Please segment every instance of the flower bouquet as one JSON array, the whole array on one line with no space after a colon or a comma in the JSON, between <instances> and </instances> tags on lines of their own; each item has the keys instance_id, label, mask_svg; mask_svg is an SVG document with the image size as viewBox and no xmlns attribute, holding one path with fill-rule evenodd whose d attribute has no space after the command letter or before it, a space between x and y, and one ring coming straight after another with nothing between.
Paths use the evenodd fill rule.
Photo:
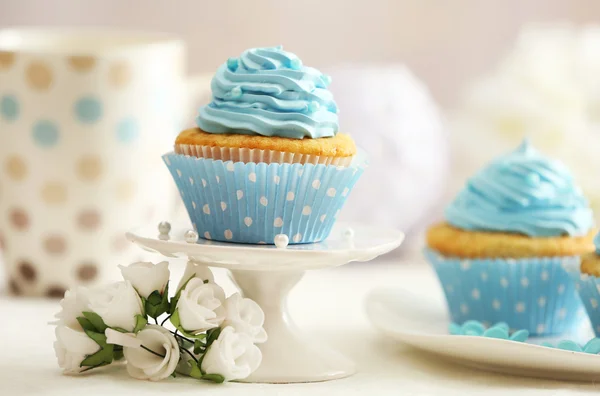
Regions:
<instances>
[{"instance_id":1,"label":"flower bouquet","mask_svg":"<svg viewBox=\"0 0 600 396\"><path fill-rule=\"evenodd\" d=\"M208 267L189 262L173 297L169 298L169 269L166 261L157 264L142 262L120 267L124 280L100 289L79 288L67 291L61 303L62 310L56 315L56 339L54 346L59 365L66 373L73 374L86 372L125 359L128 374L137 379L156 381L181 374L218 383L246 378L259 367L262 358L261 351L255 344L267 341L267 334L263 328L264 312L255 302L236 293L227 298L222 288L215 283L212 273Z\"/></svg>"}]
</instances>

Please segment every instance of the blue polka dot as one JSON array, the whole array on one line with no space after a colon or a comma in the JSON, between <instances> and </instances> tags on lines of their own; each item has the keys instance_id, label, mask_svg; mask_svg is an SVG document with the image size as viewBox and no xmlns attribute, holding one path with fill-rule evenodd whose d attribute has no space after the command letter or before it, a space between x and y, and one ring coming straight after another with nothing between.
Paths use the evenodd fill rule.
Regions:
<instances>
[{"instance_id":1,"label":"blue polka dot","mask_svg":"<svg viewBox=\"0 0 600 396\"><path fill-rule=\"evenodd\" d=\"M5 120L9 121L13 121L17 119L19 115L19 104L15 96L11 95L7 95L2 97L0 101L0 113Z\"/></svg>"},{"instance_id":2,"label":"blue polka dot","mask_svg":"<svg viewBox=\"0 0 600 396\"><path fill-rule=\"evenodd\" d=\"M57 126L53 122L46 120L41 120L36 123L33 128L33 137L35 141L39 146L44 147L49 147L53 146L58 142L59 136L59 132Z\"/></svg>"},{"instance_id":3,"label":"blue polka dot","mask_svg":"<svg viewBox=\"0 0 600 396\"><path fill-rule=\"evenodd\" d=\"M133 118L126 118L121 120L117 126L117 138L120 142L125 143L129 143L135 141L139 134L139 127L137 121Z\"/></svg>"},{"instance_id":4,"label":"blue polka dot","mask_svg":"<svg viewBox=\"0 0 600 396\"><path fill-rule=\"evenodd\" d=\"M75 113L77 118L80 122L87 123L94 123L98 121L102 116L103 112L102 103L96 98L90 96L81 98L75 103Z\"/></svg>"}]
</instances>

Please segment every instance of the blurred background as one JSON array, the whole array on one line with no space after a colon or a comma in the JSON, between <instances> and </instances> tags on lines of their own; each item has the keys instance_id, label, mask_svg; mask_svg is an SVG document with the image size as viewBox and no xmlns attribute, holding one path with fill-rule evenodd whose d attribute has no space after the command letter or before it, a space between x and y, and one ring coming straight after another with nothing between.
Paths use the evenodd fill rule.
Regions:
<instances>
[{"instance_id":1,"label":"blurred background","mask_svg":"<svg viewBox=\"0 0 600 396\"><path fill-rule=\"evenodd\" d=\"M600 3L594 0L506 0L502 1L464 0L449 2L423 0L297 1L256 0L251 2L180 0L171 2L142 0L0 0L0 28L19 26L97 26L146 31L169 32L181 37L187 43L187 55L181 65L188 75L197 75L196 83L207 85L211 74L226 58L240 54L245 48L280 44L300 56L304 64L320 68L333 76L332 88L340 108L341 130L351 133L372 159L369 175L359 182L341 216L347 219L375 222L407 231L409 240L396 254L415 258L421 246L424 227L442 216L443 208L470 175L489 159L514 147L527 135L539 149L568 163L596 210L600 205L600 180L591 169L600 164L600 27ZM14 293L26 292L37 275L30 262L14 259L8 280ZM192 125L195 109L209 98L201 89L181 111L185 114L166 135L168 142L180 127ZM96 280L94 265L87 263L72 270L78 273L76 282ZM167 209L147 208L144 219L163 219ZM56 238L44 245L51 251L60 252L66 245ZM88 211L82 224L98 224L97 217ZM12 223L23 224L23 213L11 213ZM0 222L0 233L10 233L10 221ZM18 177L20 163L12 161L8 166ZM116 189L120 195L129 195L127 183ZM87 164L86 171L94 173L94 164ZM133 133L126 126L123 133L126 138ZM6 139L0 122L0 139ZM51 189L51 198L61 193ZM52 294L47 289L33 293Z\"/></svg>"}]
</instances>

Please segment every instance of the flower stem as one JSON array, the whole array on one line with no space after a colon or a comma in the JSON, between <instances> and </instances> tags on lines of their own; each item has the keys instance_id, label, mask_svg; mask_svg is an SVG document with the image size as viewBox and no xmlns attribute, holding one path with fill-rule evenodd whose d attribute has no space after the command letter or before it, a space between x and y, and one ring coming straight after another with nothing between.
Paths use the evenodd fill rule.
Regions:
<instances>
[{"instance_id":1,"label":"flower stem","mask_svg":"<svg viewBox=\"0 0 600 396\"><path fill-rule=\"evenodd\" d=\"M193 360L197 363L198 363L198 359L188 350L185 348L181 348L181 350L182 350L189 354L190 358L191 356Z\"/></svg>"},{"instance_id":2,"label":"flower stem","mask_svg":"<svg viewBox=\"0 0 600 396\"><path fill-rule=\"evenodd\" d=\"M160 324L162 326L163 326L165 322L171 318L171 315L167 316ZM158 320L157 323L158 325Z\"/></svg>"},{"instance_id":3,"label":"flower stem","mask_svg":"<svg viewBox=\"0 0 600 396\"><path fill-rule=\"evenodd\" d=\"M159 323L157 318L154 318L155 322L155 324L157 324L158 326Z\"/></svg>"},{"instance_id":4,"label":"flower stem","mask_svg":"<svg viewBox=\"0 0 600 396\"><path fill-rule=\"evenodd\" d=\"M165 355L162 355L148 348L143 345L141 345L141 348L159 357L164 358L165 358Z\"/></svg>"}]
</instances>

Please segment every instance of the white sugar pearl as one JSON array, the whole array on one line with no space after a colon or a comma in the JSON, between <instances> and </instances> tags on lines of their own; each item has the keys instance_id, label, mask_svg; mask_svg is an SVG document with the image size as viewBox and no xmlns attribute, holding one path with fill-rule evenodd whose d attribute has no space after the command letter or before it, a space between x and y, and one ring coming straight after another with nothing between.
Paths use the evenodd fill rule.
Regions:
<instances>
[{"instance_id":1,"label":"white sugar pearl","mask_svg":"<svg viewBox=\"0 0 600 396\"><path fill-rule=\"evenodd\" d=\"M275 236L274 241L277 248L285 248L287 247L289 243L289 239L287 235L283 234L279 234Z\"/></svg>"},{"instance_id":2,"label":"white sugar pearl","mask_svg":"<svg viewBox=\"0 0 600 396\"><path fill-rule=\"evenodd\" d=\"M196 243L198 240L198 233L194 230L189 230L185 232L184 237L185 241L188 243Z\"/></svg>"}]
</instances>

